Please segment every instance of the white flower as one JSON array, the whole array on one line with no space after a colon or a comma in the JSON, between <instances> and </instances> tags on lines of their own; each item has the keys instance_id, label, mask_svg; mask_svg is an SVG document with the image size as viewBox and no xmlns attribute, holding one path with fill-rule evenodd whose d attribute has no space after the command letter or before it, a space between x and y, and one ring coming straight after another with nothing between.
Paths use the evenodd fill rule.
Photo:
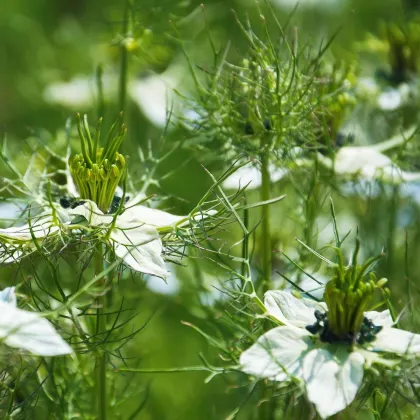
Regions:
<instances>
[{"instance_id":1,"label":"white flower","mask_svg":"<svg viewBox=\"0 0 420 420\"><path fill-rule=\"evenodd\" d=\"M287 381L293 378L303 382L308 398L315 406L320 416L325 419L346 408L354 399L363 380L364 368L372 363L386 363L377 352L386 352L396 354L401 356L420 353L420 335L394 328L392 319L388 310L381 312L366 312L365 316L377 326L382 326L382 330L376 336L373 342L363 345L355 345L352 350L347 345L322 343L318 338L304 328L316 322L315 309L325 313L327 309L326 304L308 299L298 299L289 293L278 291L268 291L265 296L265 304L268 314L284 325L274 328L263 335L247 350L240 355L241 369L248 374L277 381Z\"/></svg>"},{"instance_id":2,"label":"white flower","mask_svg":"<svg viewBox=\"0 0 420 420\"><path fill-rule=\"evenodd\" d=\"M355 178L371 182L375 180L379 180L392 183L410 182L420 180L420 172L408 172L404 171L400 168L387 156L383 152L403 144L406 139L413 135L414 129L409 130L386 141L368 146L350 146L342 147L336 154L333 160L318 153L318 159L321 164L333 170L338 175L344 178Z\"/></svg>"},{"instance_id":3,"label":"white flower","mask_svg":"<svg viewBox=\"0 0 420 420\"><path fill-rule=\"evenodd\" d=\"M183 71L181 66L174 64L167 69L163 74L153 74L145 78L135 80L130 84L129 91L132 100L136 103L147 118L157 127L165 127L167 120L167 113L179 109L180 105L174 90L179 84Z\"/></svg>"},{"instance_id":4,"label":"white flower","mask_svg":"<svg viewBox=\"0 0 420 420\"><path fill-rule=\"evenodd\" d=\"M262 178L261 169L254 165L248 164L240 168L227 178L223 183L223 187L227 189L235 189L242 188L248 185L247 189L255 189L261 187L262 183ZM280 181L289 171L285 168L279 168L272 164L271 163L269 167L270 181L273 183Z\"/></svg>"},{"instance_id":5,"label":"white flower","mask_svg":"<svg viewBox=\"0 0 420 420\"><path fill-rule=\"evenodd\" d=\"M361 146L357 147L344 147L338 151L335 158L334 165L335 172L340 175L358 175L363 179L371 180L378 178L389 182L400 181L407 182L420 179L420 173L410 173L402 170L387 156L376 150L375 147L367 146Z\"/></svg>"},{"instance_id":6,"label":"white flower","mask_svg":"<svg viewBox=\"0 0 420 420\"><path fill-rule=\"evenodd\" d=\"M103 213L94 202L87 200L75 208L66 210L57 205L54 216L51 210L33 218L31 222L22 226L0 229L0 264L15 262L36 249L35 239L41 243L47 239L62 232L71 232L74 228L72 224L77 216L83 216L91 227L106 229L104 235L118 257L134 270L163 278L168 276L162 256L163 248L160 234L171 232L176 227L182 227L188 224L190 220L189 216L178 216L159 210L137 204L145 198L139 194L132 200L126 203L124 212L117 216ZM199 221L214 214L215 211L210 210L190 216L192 220Z\"/></svg>"},{"instance_id":7,"label":"white flower","mask_svg":"<svg viewBox=\"0 0 420 420\"><path fill-rule=\"evenodd\" d=\"M84 75L78 75L67 82L56 82L51 84L46 87L43 93L43 97L46 102L59 105L72 110L79 111L82 109L87 109L94 106L97 95L97 88L95 78ZM117 84L117 80L113 75L103 75L102 82L105 97L108 97L112 95L116 92Z\"/></svg>"},{"instance_id":8,"label":"white flower","mask_svg":"<svg viewBox=\"0 0 420 420\"><path fill-rule=\"evenodd\" d=\"M117 216L106 214L100 211L95 203L91 201L87 201L68 212L74 215L79 215L84 217L92 227L103 227L110 230L108 235L110 244L113 248L116 255L134 270L166 279L169 274L166 269L162 256L163 248L159 233L161 231L168 231L176 226L182 226L188 223L189 218L185 216L178 216L159 210L140 205L130 205L130 201L126 205L126 209L122 214ZM198 215L194 217L197 221L200 217L206 217L208 213L204 215Z\"/></svg>"},{"instance_id":9,"label":"white flower","mask_svg":"<svg viewBox=\"0 0 420 420\"><path fill-rule=\"evenodd\" d=\"M392 111L397 109L403 105L409 99L410 91L411 90L409 85L405 83L401 83L397 88L388 88L378 96L377 100L377 104L379 108L385 111Z\"/></svg>"},{"instance_id":10,"label":"white flower","mask_svg":"<svg viewBox=\"0 0 420 420\"><path fill-rule=\"evenodd\" d=\"M68 82L56 82L51 84L46 87L43 93L44 100L52 104L57 104L71 109L78 110L88 108L93 105L95 94L94 81L84 76L77 76Z\"/></svg>"},{"instance_id":11,"label":"white flower","mask_svg":"<svg viewBox=\"0 0 420 420\"><path fill-rule=\"evenodd\" d=\"M333 160L317 152L317 161L325 167L330 169L343 180L356 179L360 182L364 183L364 187L376 191L374 181L378 180L395 184L420 180L420 172L410 172L404 171L389 158L383 152L401 145L414 134L416 128L412 128L384 142L367 146L346 146L339 149ZM223 182L223 186L227 189L235 189L249 185L248 189L260 188L262 182L261 171L258 166L249 164L241 167ZM270 164L269 170L271 183L277 182L293 170L286 165L279 167ZM294 167L305 167L312 166L313 162L308 158L304 158L300 148L294 148L293 153L293 158L290 163ZM351 193L354 188L349 188L349 184L344 184L344 192Z\"/></svg>"},{"instance_id":12,"label":"white flower","mask_svg":"<svg viewBox=\"0 0 420 420\"><path fill-rule=\"evenodd\" d=\"M358 80L356 87L356 94L362 98L374 103L378 108L384 111L393 111L408 103L410 99L410 96L416 92L416 86L412 84L404 83L399 84L397 87L388 87L382 90L381 86L374 78L368 77L363 77Z\"/></svg>"},{"instance_id":13,"label":"white flower","mask_svg":"<svg viewBox=\"0 0 420 420\"><path fill-rule=\"evenodd\" d=\"M36 355L45 356L54 356L68 354L72 352L70 347L58 334L50 322L36 313L20 309L16 307L16 298L14 288L7 288L0 292L0 340L10 347L21 348L30 352Z\"/></svg>"},{"instance_id":14,"label":"white flower","mask_svg":"<svg viewBox=\"0 0 420 420\"><path fill-rule=\"evenodd\" d=\"M375 97L375 98L379 95L380 91L380 87L374 78L370 77L361 77L357 79L356 90L356 95L365 98L370 98Z\"/></svg>"},{"instance_id":15,"label":"white flower","mask_svg":"<svg viewBox=\"0 0 420 420\"><path fill-rule=\"evenodd\" d=\"M291 9L295 8L296 6L305 8L306 7L322 8L323 9L329 11L333 10L335 8L339 8L343 6L348 0L325 0L321 1L317 0L272 0L273 3L280 7Z\"/></svg>"}]
</instances>

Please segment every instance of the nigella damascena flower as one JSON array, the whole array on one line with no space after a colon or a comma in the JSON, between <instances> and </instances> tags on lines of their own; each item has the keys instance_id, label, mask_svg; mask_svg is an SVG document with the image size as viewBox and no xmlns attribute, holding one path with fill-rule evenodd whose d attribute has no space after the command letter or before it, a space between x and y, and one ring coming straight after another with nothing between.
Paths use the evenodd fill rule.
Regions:
<instances>
[{"instance_id":1,"label":"nigella damascena flower","mask_svg":"<svg viewBox=\"0 0 420 420\"><path fill-rule=\"evenodd\" d=\"M393 184L407 183L420 180L420 172L410 172L402 170L389 156L383 153L402 144L414 133L413 129L409 129L404 133L381 143L365 146L343 146L333 156L329 157L317 152L316 160L322 166L334 172L338 179L342 181L351 180L365 181L367 183L372 183L376 180ZM241 167L223 182L223 186L228 189L235 189L249 185L248 189L259 188L261 184L261 171L258 164L249 164ZM279 167L271 163L269 168L270 180L274 183L279 181L292 172L294 168L313 166L313 160L302 148L295 148L290 162L283 161Z\"/></svg>"},{"instance_id":2,"label":"nigella damascena flower","mask_svg":"<svg viewBox=\"0 0 420 420\"><path fill-rule=\"evenodd\" d=\"M348 266L344 266L341 251L336 249L339 263L334 265L335 273L326 285L324 295L325 302L296 297L288 292L270 290L265 295L266 315L280 325L263 334L252 346L241 354L240 361L241 369L248 374L281 382L296 379L301 383L309 399L315 406L320 416L325 419L346 408L354 400L363 380L365 369L374 363L389 367L397 363L400 357L420 354L420 335L392 327L394 323L389 311L369 311L368 307L375 291L379 291L388 296L390 291L384 287L386 279L376 280L374 273L368 271L375 259L368 260L364 265L357 265L357 255L359 248L358 241L351 262ZM385 358L386 354L393 355L392 360Z\"/></svg>"},{"instance_id":3,"label":"nigella damascena flower","mask_svg":"<svg viewBox=\"0 0 420 420\"><path fill-rule=\"evenodd\" d=\"M50 322L37 313L17 308L17 301L14 288L7 288L0 292L0 341L10 347L20 348L36 355L45 356L55 356L68 354L72 352L70 347L60 336Z\"/></svg>"},{"instance_id":4,"label":"nigella damascena flower","mask_svg":"<svg viewBox=\"0 0 420 420\"><path fill-rule=\"evenodd\" d=\"M378 352L386 352L402 356L420 353L420 335L394 328L392 319L388 310L382 312L368 311L364 313L365 336L372 339L364 342L365 337L360 334L352 346L324 338L310 332L307 327L318 326L322 328L328 306L323 302L317 302L307 299L298 299L288 292L276 291L268 291L265 296L266 313L284 325L272 329L260 337L255 344L241 354L240 361L241 369L248 374L281 382L296 379L303 382L309 400L313 403L322 418L328 417L344 409L353 401L362 382L365 368L373 363L386 363L386 360L381 358Z\"/></svg>"},{"instance_id":5,"label":"nigella damascena flower","mask_svg":"<svg viewBox=\"0 0 420 420\"><path fill-rule=\"evenodd\" d=\"M41 208L40 215L33 217L28 215L28 223L22 226L0 229L0 263L13 263L41 247L48 252L48 245L70 240L75 230L77 234L94 233L89 239L93 238L103 242L133 270L163 278L168 276L163 258L164 251L161 236L174 238L170 235L178 228L188 228L189 222L198 223L214 214L213 210L184 216L178 216L139 204L146 199L142 193L134 194L132 200L123 200L117 193L118 186L127 174L126 159L118 151L126 132L124 125L118 126L118 121L112 126L105 148L99 145L101 119L98 123L96 134L91 134L86 117L82 120L78 115L78 129L81 142L82 153L70 157L66 173L68 178L68 197L61 197L58 203L52 202L51 197L37 197Z\"/></svg>"}]
</instances>

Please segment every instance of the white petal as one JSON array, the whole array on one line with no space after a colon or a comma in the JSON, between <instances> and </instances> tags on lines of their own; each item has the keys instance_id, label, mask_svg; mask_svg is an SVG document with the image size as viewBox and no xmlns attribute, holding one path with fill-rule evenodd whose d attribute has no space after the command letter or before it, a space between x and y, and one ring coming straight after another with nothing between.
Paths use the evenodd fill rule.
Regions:
<instances>
[{"instance_id":1,"label":"white petal","mask_svg":"<svg viewBox=\"0 0 420 420\"><path fill-rule=\"evenodd\" d=\"M250 164L248 164L240 168L226 179L222 184L224 188L229 189L235 189L242 188L249 184L247 188L248 190L255 189L260 187L262 183L261 169L260 168ZM283 168L279 168L274 165L270 165L269 169L270 177L271 182L275 183L284 177L288 173L287 169Z\"/></svg>"},{"instance_id":2,"label":"white petal","mask_svg":"<svg viewBox=\"0 0 420 420\"><path fill-rule=\"evenodd\" d=\"M368 311L364 313L365 317L372 321L374 325L379 326L387 327L391 327L394 323L394 322L391 315L389 310L379 312L375 311Z\"/></svg>"},{"instance_id":3,"label":"white petal","mask_svg":"<svg viewBox=\"0 0 420 420\"><path fill-rule=\"evenodd\" d=\"M228 177L222 184L224 188L229 189L235 189L242 188L249 184L248 189L252 189L259 188L262 182L261 172L260 168L251 165L247 165L240 168L235 172Z\"/></svg>"},{"instance_id":4,"label":"white petal","mask_svg":"<svg viewBox=\"0 0 420 420\"><path fill-rule=\"evenodd\" d=\"M135 193L135 194L132 198L130 197L125 206L127 208L138 205L140 203L146 200L147 198L147 196L142 192L137 192L139 193ZM118 195L122 196L122 192Z\"/></svg>"},{"instance_id":5,"label":"white petal","mask_svg":"<svg viewBox=\"0 0 420 420\"><path fill-rule=\"evenodd\" d=\"M400 107L403 101L403 99L401 93L398 89L390 89L380 94L377 101L378 107L383 110L391 111L396 109Z\"/></svg>"},{"instance_id":6,"label":"white petal","mask_svg":"<svg viewBox=\"0 0 420 420\"><path fill-rule=\"evenodd\" d=\"M68 354L72 352L70 347L58 334L50 322L35 313L16 308L12 305L0 302L0 337L4 339L4 343L11 347L21 348L37 355L44 356L51 356Z\"/></svg>"},{"instance_id":7,"label":"white petal","mask_svg":"<svg viewBox=\"0 0 420 420\"><path fill-rule=\"evenodd\" d=\"M112 231L111 236L111 240L113 241L115 254L122 259L129 266L133 269L140 272L153 275L164 278L168 277L168 273L166 270L164 261L161 255L163 249L160 237L156 229L152 226L148 225L126 224L126 225Z\"/></svg>"},{"instance_id":8,"label":"white petal","mask_svg":"<svg viewBox=\"0 0 420 420\"><path fill-rule=\"evenodd\" d=\"M290 325L302 328L315 323L316 319L314 314L315 310L326 312L327 308L325 302L317 302L313 300L304 298L300 299L296 298L290 293L282 291L276 291L272 290L266 292L264 302L269 315L273 316L286 325Z\"/></svg>"},{"instance_id":9,"label":"white petal","mask_svg":"<svg viewBox=\"0 0 420 420\"><path fill-rule=\"evenodd\" d=\"M143 206L135 206L125 210L121 216L118 216L117 222L117 226L121 224L128 223L147 224L155 227L159 230L164 230L176 226L181 227L186 225L190 222L190 218L198 222L216 214L217 214L217 211L212 209L206 211L198 212L190 216L178 216L164 211Z\"/></svg>"},{"instance_id":10,"label":"white petal","mask_svg":"<svg viewBox=\"0 0 420 420\"><path fill-rule=\"evenodd\" d=\"M420 334L416 334L403 330L395 328L384 327L376 336L375 340L372 344L372 351L381 351L402 354L415 354L420 353Z\"/></svg>"},{"instance_id":11,"label":"white petal","mask_svg":"<svg viewBox=\"0 0 420 420\"><path fill-rule=\"evenodd\" d=\"M315 0L273 0L274 4L282 8L292 9L298 6L300 8L310 7L322 9L330 12L340 8L348 1L346 0L325 0L321 1Z\"/></svg>"},{"instance_id":12,"label":"white petal","mask_svg":"<svg viewBox=\"0 0 420 420\"><path fill-rule=\"evenodd\" d=\"M98 226L106 224L110 224L113 220L113 216L109 215L104 215L104 213L100 210L95 202L87 200L81 204L73 209L71 209L67 212L72 215L76 215L84 217L86 219L90 226Z\"/></svg>"},{"instance_id":13,"label":"white petal","mask_svg":"<svg viewBox=\"0 0 420 420\"><path fill-rule=\"evenodd\" d=\"M360 95L371 98L377 96L380 90L378 84L374 78L370 77L360 77L357 82L356 89L357 94Z\"/></svg>"},{"instance_id":14,"label":"white petal","mask_svg":"<svg viewBox=\"0 0 420 420\"><path fill-rule=\"evenodd\" d=\"M15 291L15 287L10 287L6 288L0 292L0 302L6 303L11 305L14 307L18 306L17 305L17 301Z\"/></svg>"},{"instance_id":15,"label":"white petal","mask_svg":"<svg viewBox=\"0 0 420 420\"><path fill-rule=\"evenodd\" d=\"M392 159L368 146L361 146L357 147L349 146L348 147L344 147L339 150L336 155L334 168L336 173L344 175L353 175L360 174L367 178L374 178L378 171L382 170L382 171L393 166Z\"/></svg>"},{"instance_id":16,"label":"white petal","mask_svg":"<svg viewBox=\"0 0 420 420\"><path fill-rule=\"evenodd\" d=\"M171 272L165 280L165 282L162 281L162 279L155 276L146 276L145 280L148 288L150 290L154 293L170 296L174 296L178 294L181 286L181 283L174 272Z\"/></svg>"},{"instance_id":17,"label":"white petal","mask_svg":"<svg viewBox=\"0 0 420 420\"><path fill-rule=\"evenodd\" d=\"M302 366L303 358L306 353L312 346L312 341L309 333L305 330L287 326L280 326L269 331L262 336L248 349L241 354L240 359L241 369L246 373L262 378L268 378L277 381L283 381L287 380L289 376L300 378L302 375Z\"/></svg>"},{"instance_id":18,"label":"white petal","mask_svg":"<svg viewBox=\"0 0 420 420\"><path fill-rule=\"evenodd\" d=\"M80 110L80 108L85 108L93 105L94 93L94 85L93 80L91 80L87 77L83 76L79 76L67 82L58 82L51 84L44 90L43 94L44 100L50 103L57 104L71 109Z\"/></svg>"},{"instance_id":19,"label":"white petal","mask_svg":"<svg viewBox=\"0 0 420 420\"><path fill-rule=\"evenodd\" d=\"M364 369L364 358L360 353L356 352L348 353L345 351L339 353L338 357L325 349L316 349L311 351L305 356L303 364L303 372L308 398L314 404L321 418L326 418L335 414L346 408L354 399L361 384L363 379Z\"/></svg>"},{"instance_id":20,"label":"white petal","mask_svg":"<svg viewBox=\"0 0 420 420\"><path fill-rule=\"evenodd\" d=\"M179 74L180 69L176 66L170 66L164 74L156 74L143 79L136 80L131 83L129 91L131 98L136 103L147 118L155 125L159 127L165 127L167 120L167 111L171 111L177 96L172 93L178 82Z\"/></svg>"},{"instance_id":21,"label":"white petal","mask_svg":"<svg viewBox=\"0 0 420 420\"><path fill-rule=\"evenodd\" d=\"M126 209L122 215L118 216L118 225L120 220L125 223L144 223L158 228L170 226L175 224L178 222L189 218L186 216L178 216L161 210L155 209L140 205L138 205Z\"/></svg>"},{"instance_id":22,"label":"white petal","mask_svg":"<svg viewBox=\"0 0 420 420\"><path fill-rule=\"evenodd\" d=\"M44 214L32 219L30 224L26 224L22 226L18 227L12 227L4 229L0 229L0 238L4 238L6 240L21 242L24 241L32 241L34 236L37 239L41 239L54 234L59 231L59 227L53 224L51 214Z\"/></svg>"},{"instance_id":23,"label":"white petal","mask_svg":"<svg viewBox=\"0 0 420 420\"><path fill-rule=\"evenodd\" d=\"M2 218L3 219L7 219L10 220L17 218L22 214L23 210L23 209L19 207L16 203L10 202L4 202L0 203L0 222Z\"/></svg>"}]
</instances>

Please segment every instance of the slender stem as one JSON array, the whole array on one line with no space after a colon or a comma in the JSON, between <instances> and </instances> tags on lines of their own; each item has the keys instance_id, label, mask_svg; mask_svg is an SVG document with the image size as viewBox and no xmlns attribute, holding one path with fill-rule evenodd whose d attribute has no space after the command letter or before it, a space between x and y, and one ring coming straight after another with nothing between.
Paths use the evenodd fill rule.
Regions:
<instances>
[{"instance_id":1,"label":"slender stem","mask_svg":"<svg viewBox=\"0 0 420 420\"><path fill-rule=\"evenodd\" d=\"M10 392L10 398L5 420L9 420L11 418L11 414L13 410L15 398L15 389L12 389Z\"/></svg>"},{"instance_id":2,"label":"slender stem","mask_svg":"<svg viewBox=\"0 0 420 420\"><path fill-rule=\"evenodd\" d=\"M105 105L103 89L103 67L100 63L97 67L96 72L96 83L98 95L97 102L97 113L98 119L102 118L104 115ZM96 159L96 153L95 151L94 156ZM96 132L99 134L99 131Z\"/></svg>"},{"instance_id":3,"label":"slender stem","mask_svg":"<svg viewBox=\"0 0 420 420\"><path fill-rule=\"evenodd\" d=\"M121 52L120 73L119 86L119 109L121 112L125 112L126 98L127 89L128 73L128 54L129 54L125 40L129 35L130 30L130 26L131 12L130 14L131 5L129 0L127 0L126 3L123 19L123 25L122 32L124 39L122 43L120 48Z\"/></svg>"},{"instance_id":4,"label":"slender stem","mask_svg":"<svg viewBox=\"0 0 420 420\"><path fill-rule=\"evenodd\" d=\"M95 372L96 394L96 404L97 420L106 420L107 414L107 403L106 380L106 353L99 345L96 354ZM104 311L105 303L105 294L101 291L96 300L97 309L96 324L96 336L106 331L106 320ZM102 244L98 244L95 254L95 274L98 275L104 271L104 267L103 248ZM98 288L103 289L106 280L103 276L97 283Z\"/></svg>"},{"instance_id":5,"label":"slender stem","mask_svg":"<svg viewBox=\"0 0 420 420\"><path fill-rule=\"evenodd\" d=\"M264 204L261 209L261 236L260 241L262 248L262 256L263 292L265 292L271 288L271 242L270 219L270 208L269 204ZM270 178L269 167L270 163L269 152L265 148L267 139L264 135L261 139L261 147L262 151L261 156L261 168L262 182L260 192L260 198L263 203L270 199ZM261 395L263 400L265 400L260 406L258 415L260 420L267 420L271 419L270 409L271 407L269 401L272 397L269 396L269 390L266 384L261 383Z\"/></svg>"},{"instance_id":6,"label":"slender stem","mask_svg":"<svg viewBox=\"0 0 420 420\"><path fill-rule=\"evenodd\" d=\"M263 288L265 291L270 289L271 279L271 242L270 219L270 208L269 204L262 205L261 215L262 219L261 224L261 232L262 258ZM262 174L262 183L260 193L261 201L264 202L270 200L270 181L269 164L270 162L268 152L263 152L261 159L262 166L261 170Z\"/></svg>"},{"instance_id":7,"label":"slender stem","mask_svg":"<svg viewBox=\"0 0 420 420\"><path fill-rule=\"evenodd\" d=\"M245 234L244 234L243 238L242 249L242 261L241 275L244 277L248 277L249 275L247 268L247 264L249 261L249 235ZM248 230L249 218L249 213L248 209L244 209L244 225ZM245 204L246 202L246 195L245 197Z\"/></svg>"}]
</instances>

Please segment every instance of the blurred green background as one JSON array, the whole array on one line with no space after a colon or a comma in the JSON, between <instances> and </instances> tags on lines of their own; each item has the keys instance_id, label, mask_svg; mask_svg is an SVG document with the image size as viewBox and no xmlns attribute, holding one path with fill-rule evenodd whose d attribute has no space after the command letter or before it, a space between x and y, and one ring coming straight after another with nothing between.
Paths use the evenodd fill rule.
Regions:
<instances>
[{"instance_id":1,"label":"blurred green background","mask_svg":"<svg viewBox=\"0 0 420 420\"><path fill-rule=\"evenodd\" d=\"M0 93L0 127L2 136L7 136L9 150L24 171L36 138L52 147L61 149L65 120L76 112L87 112L93 120L97 115L92 93L84 101L78 89L94 89L94 76L99 66L103 67L106 95L105 116L110 122L119 112L115 87L120 64L118 41L123 35L125 1L39 0L2 0L0 7ZM182 320L198 326L208 333L220 334L220 328L214 326L226 303L218 302L213 312L203 302L217 298L217 292L213 287L226 278L206 261L185 262L189 267L170 267L177 276L166 285L159 279L121 283L119 293L126 298L125 306L136 308L138 327L150 318L146 327L127 347L128 365L150 368L192 366L202 364L198 356L202 352L214 365L224 365L214 348L193 329L182 324ZM129 81L145 81L152 74L167 73L174 77L174 84L187 90L193 83L177 37L182 37L192 63L203 68L211 62L211 52L199 1L133 0L134 24L131 29L133 48L129 55ZM388 257L378 265L379 274L389 278L398 311L410 303L420 270L418 258L420 229L418 204L410 198L401 197L396 189L370 199L333 194L342 230L360 228L365 255L377 254L385 246ZM148 391L145 407L131 418L169 420L226 420L246 399L250 389L236 386L237 375L220 376L205 385L203 372L163 374L120 374L119 387L131 379L133 388L141 391L118 408L121 419L129 419ZM392 21L403 25L409 14L408 6L397 0L303 0L292 18L302 40L327 38L340 29L329 53L336 58L361 63L361 73L371 73L381 64L366 60L354 47L355 43L365 40L368 32L381 36L382 23ZM160 192L175 199L169 199L170 210L178 215L188 212L212 183L200 165L205 163L195 153L179 150L158 170L162 173L178 168L173 175L162 182ZM129 85L126 119L128 134L124 152L130 156L131 169L140 174L138 149L161 137L164 128L146 114L148 106L152 109L159 86L141 90L143 108L137 104L135 88ZM243 39L231 13L232 8L242 18L248 13L256 31L260 25L259 10L254 1L227 0L205 2L208 26L217 42L231 41L234 46L233 54L240 57ZM301 237L305 223L294 214L298 201L293 185L286 180L275 187L272 195L289 193L288 199L275 205L271 215L277 245L295 255L297 245L293 237ZM312 214L314 246L331 241L329 206L323 200L326 191L317 191L307 198L313 209L299 215L302 219ZM272 0L280 21L285 22L293 8L294 1ZM17 282L16 267L9 266L1 270L1 285L5 286ZM164 135L167 142L176 141L186 133L175 128ZM239 419L252 419L253 411L241 410ZM216 161L208 165L217 174L224 169ZM295 185L305 181L305 175L296 175ZM65 87L61 85L77 79L85 81ZM197 276L197 266L201 264L202 276ZM383 140L381 132L372 142ZM239 383L246 384L246 379L242 376ZM326 240L316 238L323 233Z\"/></svg>"}]
</instances>

